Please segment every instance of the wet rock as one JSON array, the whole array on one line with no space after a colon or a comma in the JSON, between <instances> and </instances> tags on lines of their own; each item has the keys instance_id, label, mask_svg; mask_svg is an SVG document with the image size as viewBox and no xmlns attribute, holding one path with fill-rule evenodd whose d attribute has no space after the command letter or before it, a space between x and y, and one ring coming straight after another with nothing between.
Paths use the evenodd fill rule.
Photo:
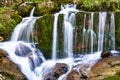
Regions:
<instances>
[{"instance_id":1,"label":"wet rock","mask_svg":"<svg viewBox=\"0 0 120 80\"><path fill-rule=\"evenodd\" d=\"M101 53L101 57L103 58L107 57L112 56L112 53L110 51L106 50Z\"/></svg>"},{"instance_id":2,"label":"wet rock","mask_svg":"<svg viewBox=\"0 0 120 80\"><path fill-rule=\"evenodd\" d=\"M33 70L37 67L41 65L44 61L45 60L41 57L43 56L31 56L33 55L29 56L29 62L31 70Z\"/></svg>"},{"instance_id":3,"label":"wet rock","mask_svg":"<svg viewBox=\"0 0 120 80\"><path fill-rule=\"evenodd\" d=\"M19 56L23 57L27 56L32 55L32 52L30 48L20 43L19 46L16 47L15 54Z\"/></svg>"},{"instance_id":4,"label":"wet rock","mask_svg":"<svg viewBox=\"0 0 120 80\"><path fill-rule=\"evenodd\" d=\"M56 63L52 70L48 72L48 73L44 75L44 80L57 80L60 76L64 74L68 71L68 67L67 64L63 63Z\"/></svg>"},{"instance_id":5,"label":"wet rock","mask_svg":"<svg viewBox=\"0 0 120 80\"><path fill-rule=\"evenodd\" d=\"M81 66L80 64L79 71L81 75L81 79L87 79L88 78L88 74L90 66L89 64L82 64Z\"/></svg>"},{"instance_id":6,"label":"wet rock","mask_svg":"<svg viewBox=\"0 0 120 80\"><path fill-rule=\"evenodd\" d=\"M77 65L72 67L72 69L70 73L67 74L69 75L67 75L65 80L86 80L88 77L88 71L89 73L88 69L90 68L90 65L88 64L79 64Z\"/></svg>"},{"instance_id":7,"label":"wet rock","mask_svg":"<svg viewBox=\"0 0 120 80\"><path fill-rule=\"evenodd\" d=\"M66 80L81 80L81 77L80 79L81 75L78 71L74 70L73 70L67 75Z\"/></svg>"},{"instance_id":8,"label":"wet rock","mask_svg":"<svg viewBox=\"0 0 120 80\"><path fill-rule=\"evenodd\" d=\"M98 61L91 69L91 70L89 74L88 80L102 80L107 77L109 76L113 76L114 75L118 72L120 72L120 56L109 56L111 57L104 58Z\"/></svg>"}]
</instances>

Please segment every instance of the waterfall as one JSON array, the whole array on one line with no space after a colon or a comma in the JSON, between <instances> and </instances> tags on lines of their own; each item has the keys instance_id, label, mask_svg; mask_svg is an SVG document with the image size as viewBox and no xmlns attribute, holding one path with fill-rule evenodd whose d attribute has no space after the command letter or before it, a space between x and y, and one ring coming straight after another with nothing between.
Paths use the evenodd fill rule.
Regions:
<instances>
[{"instance_id":1,"label":"waterfall","mask_svg":"<svg viewBox=\"0 0 120 80\"><path fill-rule=\"evenodd\" d=\"M31 12L30 15L30 17L26 17L22 19L22 20L15 28L13 32L11 37L11 41L21 41L30 42L34 42L33 35L33 28L36 21L39 17L33 17L35 7L34 7Z\"/></svg>"},{"instance_id":2,"label":"waterfall","mask_svg":"<svg viewBox=\"0 0 120 80\"><path fill-rule=\"evenodd\" d=\"M91 51L90 52L92 55L94 48L93 49L94 44L94 40L95 34L93 28L93 19L94 13L91 13L89 24L89 28L87 32L89 35L90 33L90 42L88 43L92 43L90 45L91 50L90 48Z\"/></svg>"},{"instance_id":3,"label":"waterfall","mask_svg":"<svg viewBox=\"0 0 120 80\"><path fill-rule=\"evenodd\" d=\"M23 73L27 78L29 80L44 80L45 74L52 70L53 68L53 66L57 63L64 63L68 65L69 67L68 72L60 77L59 78L58 80L63 80L63 77L65 80L65 76L72 70L73 66L76 67L74 66L80 65L80 67L86 64L89 66L88 71L90 70L91 66L93 66L101 57L100 58L101 51L105 50L104 47L105 47L104 42L105 44L106 42L107 46L109 49L110 50L115 50L115 24L114 13L111 12L110 15L110 22L109 24L110 26L106 26L107 24L107 12L99 12L98 15L100 16L97 16L99 19L97 27L96 27L94 22L95 22L96 19L94 19L96 13L92 12L91 12L87 14L87 12L82 12L77 9L75 5L64 5L66 6L61 6L61 11L57 13L54 14L53 33L52 52L52 59L48 60L45 59L42 53L39 49L36 48L33 33L34 26L37 19L41 17L35 17L33 16L35 8L35 6L32 10L29 17L27 17L23 18L21 22L16 26L12 34L11 39L10 41L6 42L1 42L0 44L0 48L4 50L8 53L8 57L15 63L17 64ZM77 36L77 38L79 38L81 39L75 42L81 44L87 48L87 50L82 49L81 51L82 52L77 55L74 54L74 47L76 47L74 39L75 35L74 33L76 29L79 29L79 26L76 25L76 15L78 12L83 13L84 13L83 21L80 36ZM59 38L58 34L62 34L63 39L62 46L64 48L62 54L64 54L66 56L61 59L58 58L58 38ZM62 33L58 33L59 29L58 26L58 18L60 14L63 14L63 18ZM105 38L107 38L108 42L105 41ZM89 16L87 19L87 15L89 14ZM109 29L107 30L106 31L106 27ZM85 23L87 22L88 20L88 23ZM97 49L95 48L96 46L97 48ZM79 67L78 71L80 69ZM92 54L87 54L90 53Z\"/></svg>"},{"instance_id":4,"label":"waterfall","mask_svg":"<svg viewBox=\"0 0 120 80\"><path fill-rule=\"evenodd\" d=\"M9 42L0 43L0 48L4 50L8 53L8 56L10 59L11 60L18 65L21 70L27 78L29 80L39 80L41 78L40 73L38 76L38 71L35 70L38 68L44 61L45 63L45 59L43 55L39 49L37 49L34 43L33 36L33 31L34 25L37 19L41 17L35 17L33 16L35 7L34 7L31 12L29 17L27 17L23 18L21 22L16 26L12 34L11 39Z\"/></svg>"},{"instance_id":5,"label":"waterfall","mask_svg":"<svg viewBox=\"0 0 120 80\"><path fill-rule=\"evenodd\" d=\"M114 13L111 13L111 19L110 30L111 42L112 51L113 50L115 50L115 24Z\"/></svg>"},{"instance_id":6,"label":"waterfall","mask_svg":"<svg viewBox=\"0 0 120 80\"><path fill-rule=\"evenodd\" d=\"M56 52L57 48L56 50L57 46L57 23L59 14L55 14L54 26L52 27L54 27L53 30L54 28L53 33L53 43L52 52L53 50L52 55L52 59L54 59L55 61L56 57Z\"/></svg>"},{"instance_id":7,"label":"waterfall","mask_svg":"<svg viewBox=\"0 0 120 80\"><path fill-rule=\"evenodd\" d=\"M86 27L85 29L86 21L86 14L84 14L84 23L82 33L82 45L86 46L85 42L86 38ZM85 52L84 48L83 50L82 48L82 54L86 53Z\"/></svg>"},{"instance_id":8,"label":"waterfall","mask_svg":"<svg viewBox=\"0 0 120 80\"><path fill-rule=\"evenodd\" d=\"M66 6L61 6L61 8L62 10L58 13L55 14L54 24L53 29L53 44L52 53L52 57L53 59L57 59L57 33L58 35L57 30L57 26L58 24L57 23L59 14L63 14L64 16L63 26L64 32L64 47L63 45L64 49L64 53L68 56L66 57L72 57L73 55L73 32L74 26L75 22L74 24L75 20L74 22L75 18L75 13L79 11L77 10L75 5L64 5Z\"/></svg>"},{"instance_id":9,"label":"waterfall","mask_svg":"<svg viewBox=\"0 0 120 80\"><path fill-rule=\"evenodd\" d=\"M104 12L100 12L99 15L99 25L98 38L98 51L103 51L103 45L104 43L103 44L104 40L104 33L105 31L104 30L106 22L106 14L108 13Z\"/></svg>"}]
</instances>

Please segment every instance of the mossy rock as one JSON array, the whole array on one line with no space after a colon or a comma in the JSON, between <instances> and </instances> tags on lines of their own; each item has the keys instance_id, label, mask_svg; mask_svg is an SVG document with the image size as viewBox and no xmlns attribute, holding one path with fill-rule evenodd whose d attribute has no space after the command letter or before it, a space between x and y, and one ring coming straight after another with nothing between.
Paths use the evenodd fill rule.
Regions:
<instances>
[{"instance_id":1,"label":"mossy rock","mask_svg":"<svg viewBox=\"0 0 120 80\"><path fill-rule=\"evenodd\" d=\"M119 4L117 1L99 1L97 0L93 1L89 0L86 0L82 1L78 3L77 4L77 8L81 10L88 11L114 11L118 9L120 9Z\"/></svg>"},{"instance_id":2,"label":"mossy rock","mask_svg":"<svg viewBox=\"0 0 120 80\"><path fill-rule=\"evenodd\" d=\"M29 16L32 9L35 5L35 3L31 2L25 2L19 5L17 5L15 9L19 12L19 15L23 16L21 17L25 17Z\"/></svg>"},{"instance_id":3,"label":"mossy rock","mask_svg":"<svg viewBox=\"0 0 120 80\"><path fill-rule=\"evenodd\" d=\"M120 17L119 19L120 15L120 12L116 12L115 15L115 25L116 27L115 28L116 32L115 30L116 34L115 32L116 36L115 34L116 39L115 43L116 41L116 49L119 49L120 51Z\"/></svg>"},{"instance_id":4,"label":"mossy rock","mask_svg":"<svg viewBox=\"0 0 120 80\"><path fill-rule=\"evenodd\" d=\"M21 21L21 17L18 13L17 11L11 10L4 10L0 12L0 35L6 40L10 39L11 34L15 26ZM9 34L8 35L8 33L9 33Z\"/></svg>"},{"instance_id":5,"label":"mossy rock","mask_svg":"<svg viewBox=\"0 0 120 80\"><path fill-rule=\"evenodd\" d=\"M61 9L60 8L59 4L51 2L50 0L49 2L45 2L37 3L35 7L36 9L35 10L35 14L36 16L40 16L46 14L52 14L57 12Z\"/></svg>"},{"instance_id":6,"label":"mossy rock","mask_svg":"<svg viewBox=\"0 0 120 80\"><path fill-rule=\"evenodd\" d=\"M53 32L52 34L53 30L53 26L54 16L51 14L47 14L43 16L37 20L34 28L34 33L35 41L39 43L40 47L39 45L39 48L43 53L46 57L47 55L47 58L50 57L50 56L52 52L52 36Z\"/></svg>"},{"instance_id":7,"label":"mossy rock","mask_svg":"<svg viewBox=\"0 0 120 80\"><path fill-rule=\"evenodd\" d=\"M62 5L63 4L73 4L73 0L50 0L54 2Z\"/></svg>"}]
</instances>

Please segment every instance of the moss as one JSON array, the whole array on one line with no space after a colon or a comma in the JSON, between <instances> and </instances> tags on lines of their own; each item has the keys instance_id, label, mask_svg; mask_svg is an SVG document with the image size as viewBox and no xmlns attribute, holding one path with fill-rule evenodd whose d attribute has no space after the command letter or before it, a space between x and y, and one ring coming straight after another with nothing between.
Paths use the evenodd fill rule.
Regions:
<instances>
[{"instance_id":1,"label":"moss","mask_svg":"<svg viewBox=\"0 0 120 80\"><path fill-rule=\"evenodd\" d=\"M35 41L39 43L40 47L39 45L40 51L41 49L43 53L48 59L51 55L52 51L52 38L53 32L52 34L53 28L52 29L53 25L54 16L51 14L47 14L45 15L41 18L36 21L34 32L36 33L34 33Z\"/></svg>"},{"instance_id":2,"label":"moss","mask_svg":"<svg viewBox=\"0 0 120 80\"><path fill-rule=\"evenodd\" d=\"M120 12L116 12L115 15L115 24L116 28L115 26L116 34L115 32L116 36L116 42L115 40L116 44L116 49L120 49L120 36L119 38L120 34L120 17L119 19L120 15Z\"/></svg>"},{"instance_id":3,"label":"moss","mask_svg":"<svg viewBox=\"0 0 120 80\"><path fill-rule=\"evenodd\" d=\"M73 4L73 0L52 0L52 1L61 5L66 4Z\"/></svg>"},{"instance_id":4,"label":"moss","mask_svg":"<svg viewBox=\"0 0 120 80\"><path fill-rule=\"evenodd\" d=\"M118 9L119 9L119 2L118 1L114 1L108 0L109 1L96 0L92 1L94 0L85 0L83 1L78 4L77 3L77 8L80 9L87 11L114 11Z\"/></svg>"},{"instance_id":5,"label":"moss","mask_svg":"<svg viewBox=\"0 0 120 80\"><path fill-rule=\"evenodd\" d=\"M20 16L21 15L23 17L29 16L31 9L32 11L33 5L28 5L26 6L19 6L17 10L18 10Z\"/></svg>"},{"instance_id":6,"label":"moss","mask_svg":"<svg viewBox=\"0 0 120 80\"><path fill-rule=\"evenodd\" d=\"M21 20L21 17L19 16L17 11L11 10L6 10L2 9L4 10L0 12L0 35L4 37L6 41L7 40L9 39L14 28ZM9 34L8 35L8 33L9 33Z\"/></svg>"},{"instance_id":7,"label":"moss","mask_svg":"<svg viewBox=\"0 0 120 80\"><path fill-rule=\"evenodd\" d=\"M60 10L59 4L58 4L51 2L43 2L41 3L37 3L35 7L36 9L35 10L35 14L36 16L40 16L45 14L49 14L57 12Z\"/></svg>"}]
</instances>

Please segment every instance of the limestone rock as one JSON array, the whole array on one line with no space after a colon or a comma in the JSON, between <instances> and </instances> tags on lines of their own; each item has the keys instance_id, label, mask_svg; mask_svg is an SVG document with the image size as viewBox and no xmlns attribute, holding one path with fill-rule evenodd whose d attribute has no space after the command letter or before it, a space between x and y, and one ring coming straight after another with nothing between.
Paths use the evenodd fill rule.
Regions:
<instances>
[{"instance_id":1,"label":"limestone rock","mask_svg":"<svg viewBox=\"0 0 120 80\"><path fill-rule=\"evenodd\" d=\"M90 71L88 80L102 80L107 77L109 76L113 76L114 75L118 72L120 72L120 56L109 56L111 57L104 58L98 61L91 69L91 71Z\"/></svg>"}]
</instances>

